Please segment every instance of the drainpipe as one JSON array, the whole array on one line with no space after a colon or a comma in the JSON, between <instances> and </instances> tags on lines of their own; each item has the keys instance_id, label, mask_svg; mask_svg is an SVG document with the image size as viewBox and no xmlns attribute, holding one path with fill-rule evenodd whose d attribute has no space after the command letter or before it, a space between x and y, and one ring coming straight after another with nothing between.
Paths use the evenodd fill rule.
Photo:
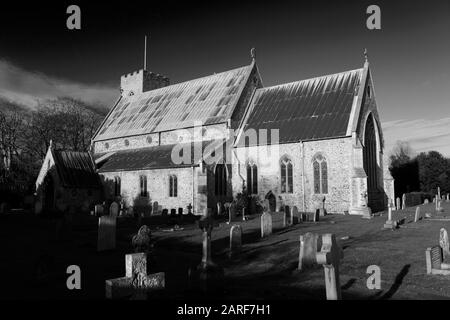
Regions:
<instances>
[{"instance_id":1,"label":"drainpipe","mask_svg":"<svg viewBox=\"0 0 450 320\"><path fill-rule=\"evenodd\" d=\"M305 160L304 153L304 143L305 142L301 141L301 151L302 155L301 159L302 163L302 186L303 204L303 212L306 212L306 206L305 201L306 203L305 188L305 173L304 158Z\"/></svg>"},{"instance_id":2,"label":"drainpipe","mask_svg":"<svg viewBox=\"0 0 450 320\"><path fill-rule=\"evenodd\" d=\"M192 205L191 211L192 209L192 214L194 213L195 197L195 166L192 166L192 202L191 207Z\"/></svg>"}]
</instances>

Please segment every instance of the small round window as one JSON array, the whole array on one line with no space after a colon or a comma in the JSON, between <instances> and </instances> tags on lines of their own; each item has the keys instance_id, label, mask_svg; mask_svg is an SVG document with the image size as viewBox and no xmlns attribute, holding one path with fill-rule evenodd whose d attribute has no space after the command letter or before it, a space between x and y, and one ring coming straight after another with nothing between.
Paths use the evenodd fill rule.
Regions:
<instances>
[{"instance_id":1,"label":"small round window","mask_svg":"<svg viewBox=\"0 0 450 320\"><path fill-rule=\"evenodd\" d=\"M150 136L149 135L146 139L148 144L151 144L153 141L152 137Z\"/></svg>"},{"instance_id":2,"label":"small round window","mask_svg":"<svg viewBox=\"0 0 450 320\"><path fill-rule=\"evenodd\" d=\"M129 146L129 140L127 139L126 138L124 142L125 146Z\"/></svg>"}]
</instances>

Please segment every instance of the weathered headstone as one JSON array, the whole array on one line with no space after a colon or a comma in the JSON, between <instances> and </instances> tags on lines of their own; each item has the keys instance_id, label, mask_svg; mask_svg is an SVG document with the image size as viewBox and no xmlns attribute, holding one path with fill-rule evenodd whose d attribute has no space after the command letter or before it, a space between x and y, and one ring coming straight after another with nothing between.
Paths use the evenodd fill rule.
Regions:
<instances>
[{"instance_id":1,"label":"weathered headstone","mask_svg":"<svg viewBox=\"0 0 450 320\"><path fill-rule=\"evenodd\" d=\"M316 255L318 251L319 246L318 241L321 240L318 234L308 232L308 233L300 236L300 242L299 259L298 270L304 270L313 265L316 264Z\"/></svg>"},{"instance_id":2,"label":"weathered headstone","mask_svg":"<svg viewBox=\"0 0 450 320\"><path fill-rule=\"evenodd\" d=\"M324 269L325 280L326 288L326 294L327 300L341 300L341 290L339 276L339 267L340 261L343 257L343 252L339 245L337 244L336 239L334 234L324 234L322 237L322 242L321 251L316 254L317 263L323 265Z\"/></svg>"},{"instance_id":3,"label":"weathered headstone","mask_svg":"<svg viewBox=\"0 0 450 320\"><path fill-rule=\"evenodd\" d=\"M152 214L155 215L159 214L158 210L159 206L158 201L154 201L152 204Z\"/></svg>"},{"instance_id":4,"label":"weathered headstone","mask_svg":"<svg viewBox=\"0 0 450 320\"><path fill-rule=\"evenodd\" d=\"M417 222L422 219L420 209L420 207L416 207L415 216L414 222Z\"/></svg>"},{"instance_id":5,"label":"weathered headstone","mask_svg":"<svg viewBox=\"0 0 450 320\"><path fill-rule=\"evenodd\" d=\"M438 189L438 194L437 192L438 199L441 199L441 191L439 186Z\"/></svg>"},{"instance_id":6,"label":"weathered headstone","mask_svg":"<svg viewBox=\"0 0 450 320\"><path fill-rule=\"evenodd\" d=\"M426 253L426 262L427 274L440 275L450 275L450 265L446 263L443 263L443 259L442 248L439 246L433 246L435 247L427 248Z\"/></svg>"},{"instance_id":7,"label":"weathered headstone","mask_svg":"<svg viewBox=\"0 0 450 320\"><path fill-rule=\"evenodd\" d=\"M115 202L112 202L110 206L109 215L112 217L116 218L118 216L119 212L119 204Z\"/></svg>"},{"instance_id":8,"label":"weathered headstone","mask_svg":"<svg viewBox=\"0 0 450 320\"><path fill-rule=\"evenodd\" d=\"M296 206L293 206L291 210L291 216L292 222L293 224L300 223L302 220L300 216L299 217L299 213L298 210Z\"/></svg>"},{"instance_id":9,"label":"weathered headstone","mask_svg":"<svg viewBox=\"0 0 450 320\"><path fill-rule=\"evenodd\" d=\"M447 194L446 198L446 202L450 202L450 194Z\"/></svg>"},{"instance_id":10,"label":"weathered headstone","mask_svg":"<svg viewBox=\"0 0 450 320\"><path fill-rule=\"evenodd\" d=\"M199 228L201 229L203 234L202 255L202 260L197 269L200 282L201 289L204 291L217 290L221 288L221 282L223 279L223 269L212 261L211 248L211 235L213 227L218 226L218 223L215 222L210 208L204 208L204 214L198 223Z\"/></svg>"},{"instance_id":11,"label":"weathered headstone","mask_svg":"<svg viewBox=\"0 0 450 320\"><path fill-rule=\"evenodd\" d=\"M100 217L99 216L98 235L97 251L101 251L115 249L116 243L116 222L117 218L112 216L105 215Z\"/></svg>"},{"instance_id":12,"label":"weathered headstone","mask_svg":"<svg viewBox=\"0 0 450 320\"><path fill-rule=\"evenodd\" d=\"M403 194L402 197L402 210L405 210L406 206L406 194Z\"/></svg>"},{"instance_id":13,"label":"weathered headstone","mask_svg":"<svg viewBox=\"0 0 450 320\"><path fill-rule=\"evenodd\" d=\"M450 255L450 246L448 234L446 229L445 228L441 228L440 231L440 235L439 244L443 251L444 255L445 256L446 256Z\"/></svg>"},{"instance_id":14,"label":"weathered headstone","mask_svg":"<svg viewBox=\"0 0 450 320\"><path fill-rule=\"evenodd\" d=\"M220 216L222 215L222 204L223 203L219 202L217 204L217 215Z\"/></svg>"},{"instance_id":15,"label":"weathered headstone","mask_svg":"<svg viewBox=\"0 0 450 320\"><path fill-rule=\"evenodd\" d=\"M230 204L229 211L229 219L227 223L230 224L235 219L237 212L237 206L235 202L233 202Z\"/></svg>"},{"instance_id":16,"label":"weathered headstone","mask_svg":"<svg viewBox=\"0 0 450 320\"><path fill-rule=\"evenodd\" d=\"M319 220L319 215L320 217L319 212L317 209L313 214L313 222L318 222Z\"/></svg>"},{"instance_id":17,"label":"weathered headstone","mask_svg":"<svg viewBox=\"0 0 450 320\"><path fill-rule=\"evenodd\" d=\"M163 272L147 275L147 257L145 253L135 253L125 255L125 277L118 278L105 281L106 299L114 299L128 297L144 298L145 298L147 293L156 290L160 290L165 288L165 273Z\"/></svg>"},{"instance_id":18,"label":"weathered headstone","mask_svg":"<svg viewBox=\"0 0 450 320\"><path fill-rule=\"evenodd\" d=\"M265 211L261 216L261 238L263 238L272 234L272 216L269 212Z\"/></svg>"},{"instance_id":19,"label":"weathered headstone","mask_svg":"<svg viewBox=\"0 0 450 320\"><path fill-rule=\"evenodd\" d=\"M148 226L144 225L139 228L137 234L132 237L132 245L134 249L134 252L138 253L139 252L149 253L152 247L151 238L151 232Z\"/></svg>"},{"instance_id":20,"label":"weathered headstone","mask_svg":"<svg viewBox=\"0 0 450 320\"><path fill-rule=\"evenodd\" d=\"M242 209L242 221L246 221L248 219L246 215L246 209L244 206Z\"/></svg>"},{"instance_id":21,"label":"weathered headstone","mask_svg":"<svg viewBox=\"0 0 450 320\"><path fill-rule=\"evenodd\" d=\"M240 252L242 245L242 229L240 225L233 225L230 230L230 240L229 255L230 257Z\"/></svg>"},{"instance_id":22,"label":"weathered headstone","mask_svg":"<svg viewBox=\"0 0 450 320\"><path fill-rule=\"evenodd\" d=\"M427 204L429 204L429 200L427 199L425 199L424 202L425 206Z\"/></svg>"},{"instance_id":23,"label":"weathered headstone","mask_svg":"<svg viewBox=\"0 0 450 320\"><path fill-rule=\"evenodd\" d=\"M401 210L401 206L400 199L398 196L396 199L396 210Z\"/></svg>"},{"instance_id":24,"label":"weathered headstone","mask_svg":"<svg viewBox=\"0 0 450 320\"><path fill-rule=\"evenodd\" d=\"M100 216L103 215L104 211L104 208L102 204L98 204L94 206L94 213L96 216Z\"/></svg>"}]
</instances>

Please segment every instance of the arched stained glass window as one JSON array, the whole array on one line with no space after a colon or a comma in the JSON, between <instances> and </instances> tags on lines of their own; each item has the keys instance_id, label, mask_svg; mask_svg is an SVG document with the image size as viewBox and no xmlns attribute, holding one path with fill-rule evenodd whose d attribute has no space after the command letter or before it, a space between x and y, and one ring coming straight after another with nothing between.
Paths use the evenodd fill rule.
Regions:
<instances>
[{"instance_id":1,"label":"arched stained glass window","mask_svg":"<svg viewBox=\"0 0 450 320\"><path fill-rule=\"evenodd\" d=\"M327 162L325 158L320 154L317 154L313 159L313 165L314 187L314 193L317 194L327 194L328 192L328 173Z\"/></svg>"},{"instance_id":2,"label":"arched stained glass window","mask_svg":"<svg viewBox=\"0 0 450 320\"><path fill-rule=\"evenodd\" d=\"M247 192L250 194L257 194L258 192L258 176L257 165L254 163L250 162L248 163L247 164Z\"/></svg>"},{"instance_id":3,"label":"arched stained glass window","mask_svg":"<svg viewBox=\"0 0 450 320\"><path fill-rule=\"evenodd\" d=\"M227 175L226 168L224 164L217 164L215 170L215 195L217 196L226 195L227 193Z\"/></svg>"},{"instance_id":4,"label":"arched stained glass window","mask_svg":"<svg viewBox=\"0 0 450 320\"><path fill-rule=\"evenodd\" d=\"M292 161L287 156L283 156L281 159L280 164L281 186L281 193L293 193L293 168Z\"/></svg>"},{"instance_id":5,"label":"arched stained glass window","mask_svg":"<svg viewBox=\"0 0 450 320\"><path fill-rule=\"evenodd\" d=\"M175 175L170 175L169 178L169 196L172 197L177 197L177 176Z\"/></svg>"}]
</instances>

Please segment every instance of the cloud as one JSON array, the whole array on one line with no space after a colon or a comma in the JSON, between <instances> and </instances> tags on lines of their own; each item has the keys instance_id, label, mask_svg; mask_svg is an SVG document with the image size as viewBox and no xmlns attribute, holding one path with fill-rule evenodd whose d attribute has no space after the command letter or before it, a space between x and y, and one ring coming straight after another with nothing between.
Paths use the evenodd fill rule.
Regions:
<instances>
[{"instance_id":1,"label":"cloud","mask_svg":"<svg viewBox=\"0 0 450 320\"><path fill-rule=\"evenodd\" d=\"M87 103L104 107L108 107L112 105L119 95L118 89L99 84L85 84L63 79L47 76L41 73L25 70L7 61L0 59L0 95L11 101L31 108L35 108L39 100L51 99L64 96L78 99Z\"/></svg>"},{"instance_id":2,"label":"cloud","mask_svg":"<svg viewBox=\"0 0 450 320\"><path fill-rule=\"evenodd\" d=\"M404 141L408 142L414 151L418 153L425 151L435 150L450 158L450 117L445 118L434 120L428 119L406 120L400 120L388 121L382 124L385 143L385 150L389 153L392 149L397 141Z\"/></svg>"}]
</instances>

